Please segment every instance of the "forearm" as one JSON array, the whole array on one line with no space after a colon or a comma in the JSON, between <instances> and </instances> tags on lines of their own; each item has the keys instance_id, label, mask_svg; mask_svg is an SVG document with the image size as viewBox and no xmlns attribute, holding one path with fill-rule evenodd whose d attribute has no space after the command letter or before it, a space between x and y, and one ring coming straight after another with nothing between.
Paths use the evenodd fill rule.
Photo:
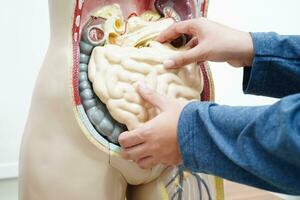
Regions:
<instances>
[{"instance_id":1,"label":"forearm","mask_svg":"<svg viewBox=\"0 0 300 200\"><path fill-rule=\"evenodd\" d=\"M210 103L192 103L187 106L182 113L180 118L178 130L178 136L181 152L185 167L191 170L215 175L238 182L273 191L300 195L300 161L299 157L300 153L300 143L299 137L300 123L299 125L300 114L295 111L300 110L300 95L296 95L285 99L272 106L256 107L235 107L221 106Z\"/></svg>"},{"instance_id":2,"label":"forearm","mask_svg":"<svg viewBox=\"0 0 300 200\"><path fill-rule=\"evenodd\" d=\"M300 36L281 36L274 33L251 33L254 46L254 59L251 68L246 67L244 70L244 77L243 88L245 93L275 97L282 97L300 92Z\"/></svg>"}]
</instances>

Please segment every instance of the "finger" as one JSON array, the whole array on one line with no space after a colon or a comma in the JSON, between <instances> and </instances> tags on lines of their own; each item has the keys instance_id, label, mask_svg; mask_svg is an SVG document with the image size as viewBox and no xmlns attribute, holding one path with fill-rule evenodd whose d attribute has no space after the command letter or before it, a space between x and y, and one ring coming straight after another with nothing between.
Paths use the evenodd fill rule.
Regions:
<instances>
[{"instance_id":1,"label":"finger","mask_svg":"<svg viewBox=\"0 0 300 200\"><path fill-rule=\"evenodd\" d=\"M123 148L127 148L131 147L144 143L145 141L141 134L142 132L141 128L139 128L134 130L125 132L120 135L118 139L119 143Z\"/></svg>"},{"instance_id":2,"label":"finger","mask_svg":"<svg viewBox=\"0 0 300 200\"><path fill-rule=\"evenodd\" d=\"M130 160L137 161L143 158L147 157L151 155L151 153L149 149L147 149L147 145L144 143L143 143L130 148L122 149L121 152L121 156L126 159Z\"/></svg>"},{"instance_id":3,"label":"finger","mask_svg":"<svg viewBox=\"0 0 300 200\"><path fill-rule=\"evenodd\" d=\"M235 60L229 60L231 61L227 61L229 65L233 66L234 67L242 67L241 61Z\"/></svg>"},{"instance_id":4,"label":"finger","mask_svg":"<svg viewBox=\"0 0 300 200\"><path fill-rule=\"evenodd\" d=\"M194 24L194 20L186 20L188 21L184 21L176 23L171 26L160 34L156 39L156 41L163 43L172 41L173 40L179 37L180 35L185 34L191 35L196 34L191 30L193 30Z\"/></svg>"},{"instance_id":5,"label":"finger","mask_svg":"<svg viewBox=\"0 0 300 200\"><path fill-rule=\"evenodd\" d=\"M148 169L153 167L159 163L153 158L155 157L150 156L148 157L143 158L139 160L137 161L139 162L137 162L140 167L144 169Z\"/></svg>"},{"instance_id":6,"label":"finger","mask_svg":"<svg viewBox=\"0 0 300 200\"><path fill-rule=\"evenodd\" d=\"M141 96L141 97L152 105L159 108L162 111L164 111L168 104L167 99L166 97L159 94L153 90L152 90L145 85L145 83L141 82L139 83L138 92Z\"/></svg>"},{"instance_id":7,"label":"finger","mask_svg":"<svg viewBox=\"0 0 300 200\"><path fill-rule=\"evenodd\" d=\"M197 46L187 51L180 53L176 56L172 58L167 60L164 62L164 66L169 69L175 68L179 68L191 63L199 61L203 59L203 50L202 45L198 44Z\"/></svg>"},{"instance_id":8,"label":"finger","mask_svg":"<svg viewBox=\"0 0 300 200\"><path fill-rule=\"evenodd\" d=\"M198 38L197 37L193 37L185 46L189 48L193 48L198 45Z\"/></svg>"}]
</instances>

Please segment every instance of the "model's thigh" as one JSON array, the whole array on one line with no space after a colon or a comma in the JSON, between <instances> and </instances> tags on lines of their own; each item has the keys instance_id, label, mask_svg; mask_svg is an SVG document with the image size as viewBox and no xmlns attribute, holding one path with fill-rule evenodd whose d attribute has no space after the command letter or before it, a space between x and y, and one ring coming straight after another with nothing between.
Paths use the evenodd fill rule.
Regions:
<instances>
[{"instance_id":1,"label":"model's thigh","mask_svg":"<svg viewBox=\"0 0 300 200\"><path fill-rule=\"evenodd\" d=\"M64 200L68 199L77 200L81 200L85 199L92 200L119 200L124 199L127 184L119 172L109 165L109 156L108 152L105 148L101 149L95 147L81 132L76 124L72 124L72 116L64 122L60 115L46 115L38 114L33 110L28 121L25 132L21 149L20 172L20 200Z\"/></svg>"}]
</instances>

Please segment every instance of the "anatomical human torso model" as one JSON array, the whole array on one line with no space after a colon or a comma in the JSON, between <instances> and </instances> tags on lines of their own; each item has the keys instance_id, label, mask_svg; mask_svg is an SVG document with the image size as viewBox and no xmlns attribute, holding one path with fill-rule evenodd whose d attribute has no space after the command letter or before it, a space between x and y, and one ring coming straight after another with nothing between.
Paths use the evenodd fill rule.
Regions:
<instances>
[{"instance_id":1,"label":"anatomical human torso model","mask_svg":"<svg viewBox=\"0 0 300 200\"><path fill-rule=\"evenodd\" d=\"M20 164L20 200L63 200L67 199L78 200L127 200L192 199L222 199L222 185L220 179L210 176L187 172L180 167L170 167L159 165L147 170L139 168L134 162L125 160L119 156L118 136L124 131L133 129L157 115L158 110L145 103L136 92L137 82L142 81L158 92L172 98L188 100L213 100L213 87L207 64L194 63L177 70L166 70L163 66L163 60L185 50L184 45L188 40L188 36L183 36L171 44L161 44L153 41L157 35L175 22L205 15L208 1L184 0L119 0L49 0L51 33L50 45L34 91L31 108L22 142Z\"/></svg>"}]
</instances>

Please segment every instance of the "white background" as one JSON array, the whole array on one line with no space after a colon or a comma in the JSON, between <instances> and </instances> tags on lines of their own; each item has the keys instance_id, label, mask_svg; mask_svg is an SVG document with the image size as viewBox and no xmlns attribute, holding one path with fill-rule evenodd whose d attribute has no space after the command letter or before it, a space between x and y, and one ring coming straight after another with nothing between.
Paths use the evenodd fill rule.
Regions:
<instances>
[{"instance_id":1,"label":"white background","mask_svg":"<svg viewBox=\"0 0 300 200\"><path fill-rule=\"evenodd\" d=\"M25 0L6 1L2 0L0 8L0 76L0 103L1 107L0 114L0 178L17 176L17 168L19 147L30 104L30 100L36 78L48 45L49 36L47 0ZM300 11L299 13L300 4L299 0L222 0L211 0L209 10L208 18L241 30L248 31L275 31L282 34L300 34ZM212 71L214 76L216 91L216 101L221 104L234 105L260 105L269 104L275 101L274 99L252 96L243 94L241 85L242 81L242 70L231 68L223 63L212 63Z\"/></svg>"},{"instance_id":2,"label":"white background","mask_svg":"<svg viewBox=\"0 0 300 200\"><path fill-rule=\"evenodd\" d=\"M0 8L0 68L0 103L1 107L0 112L0 176L4 177L14 175L16 175L19 149L22 134L30 105L31 95L37 75L47 48L49 38L48 7L48 2L45 0L26 0L6 1L2 0Z\"/></svg>"},{"instance_id":3,"label":"white background","mask_svg":"<svg viewBox=\"0 0 300 200\"><path fill-rule=\"evenodd\" d=\"M300 0L246 0L211 0L209 11L208 18L225 24L234 28L250 32L265 32L274 31L281 34L300 34L300 11L299 13L300 4ZM216 89L216 102L229 105L260 105L273 103L275 101L269 98L247 95L243 95L242 90L242 76L243 74L242 69L239 70L229 67L225 63L219 64L212 63L212 69L215 81Z\"/></svg>"}]
</instances>

